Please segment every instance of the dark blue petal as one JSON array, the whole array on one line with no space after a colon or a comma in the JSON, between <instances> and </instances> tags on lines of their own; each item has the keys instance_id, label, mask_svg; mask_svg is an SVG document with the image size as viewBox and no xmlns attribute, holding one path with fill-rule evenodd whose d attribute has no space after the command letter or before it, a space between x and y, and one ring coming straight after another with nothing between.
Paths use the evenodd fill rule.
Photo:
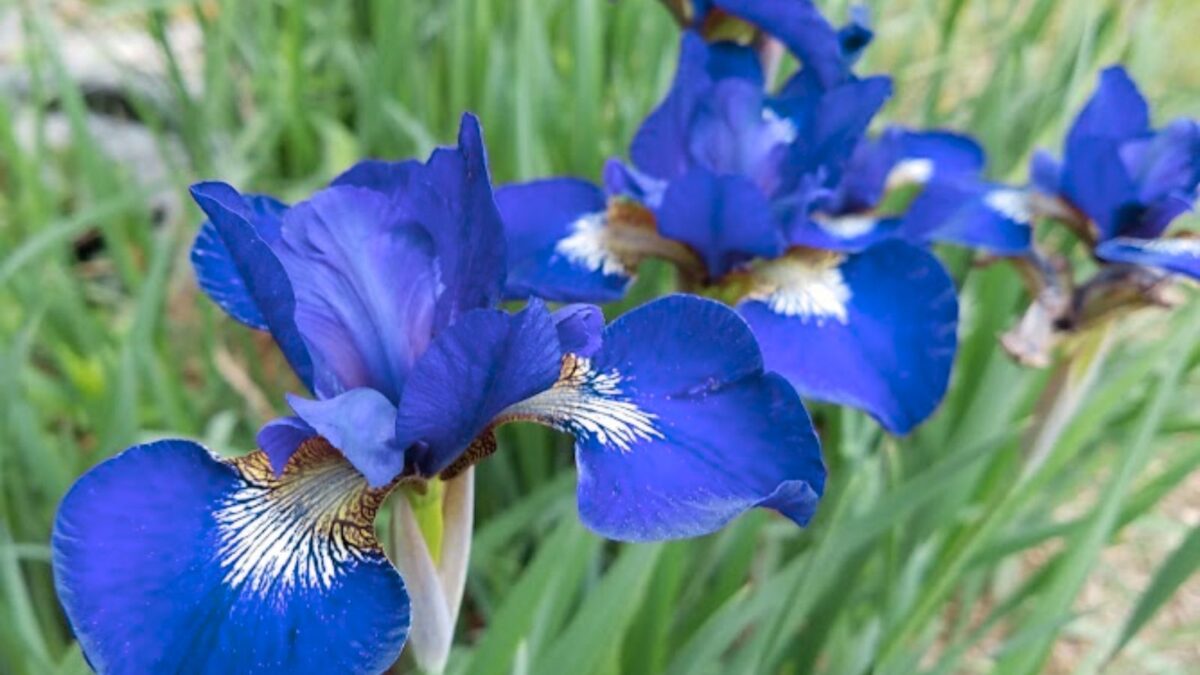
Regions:
<instances>
[{"instance_id":1,"label":"dark blue petal","mask_svg":"<svg viewBox=\"0 0 1200 675\"><path fill-rule=\"evenodd\" d=\"M1063 168L1060 162L1044 150L1038 149L1032 156L1030 167L1030 176L1033 186L1047 195L1057 195L1062 189L1062 174Z\"/></svg>"},{"instance_id":2,"label":"dark blue petal","mask_svg":"<svg viewBox=\"0 0 1200 675\"><path fill-rule=\"evenodd\" d=\"M1120 155L1131 177L1138 186L1138 200L1153 212L1122 224L1121 235L1141 238L1153 238L1161 235L1171 220L1163 218L1168 214L1179 215L1178 202L1190 203L1196 200L1197 185L1200 180L1200 128L1194 120L1177 120L1150 138L1130 142L1121 146Z\"/></svg>"},{"instance_id":3,"label":"dark blue petal","mask_svg":"<svg viewBox=\"0 0 1200 675\"><path fill-rule=\"evenodd\" d=\"M931 181L914 200L905 214L900 229L906 239L915 243L945 242L985 250L998 255L1019 255L1028 251L1032 242L1033 213L1030 203L1030 194L1026 191L995 185L968 177Z\"/></svg>"},{"instance_id":4,"label":"dark blue petal","mask_svg":"<svg viewBox=\"0 0 1200 675\"><path fill-rule=\"evenodd\" d=\"M278 673L382 672L399 656L410 625L409 600L402 581L376 542L371 523L384 493L368 490L365 481L328 446L315 442L300 450L281 478L276 478L262 452L229 462L218 461L202 447L188 441L165 441L133 448L97 466L78 481L60 504L52 538L53 565L58 596L89 663L103 673L227 672Z\"/></svg>"},{"instance_id":5,"label":"dark blue petal","mask_svg":"<svg viewBox=\"0 0 1200 675\"><path fill-rule=\"evenodd\" d=\"M264 425L259 431L256 437L256 442L258 446L267 456L273 469L277 475L281 474L288 461L304 442L320 434L299 417L286 417L273 420Z\"/></svg>"},{"instance_id":6,"label":"dark blue petal","mask_svg":"<svg viewBox=\"0 0 1200 675\"><path fill-rule=\"evenodd\" d=\"M793 145L792 156L788 164L802 173L821 172L827 185L837 185L845 166L874 116L892 94L892 84L889 77L877 76L849 82L817 96L793 96L786 94L773 102L772 106L780 116L792 120L797 130L797 142Z\"/></svg>"},{"instance_id":7,"label":"dark blue petal","mask_svg":"<svg viewBox=\"0 0 1200 675\"><path fill-rule=\"evenodd\" d=\"M599 188L586 181L570 178L554 178L503 187L496 192L496 199L505 227L508 251L508 270L505 293L509 299L523 299L534 296L556 301L610 302L622 298L635 273L606 244L606 197Z\"/></svg>"},{"instance_id":8,"label":"dark blue petal","mask_svg":"<svg viewBox=\"0 0 1200 675\"><path fill-rule=\"evenodd\" d=\"M825 474L818 443L805 410L791 387L780 377L763 372L760 352L746 324L724 305L690 296L669 296L627 313L607 328L602 347L591 359L566 356L560 380L553 388L508 410L517 419L533 418L574 434L579 475L578 498L581 517L588 527L609 538L632 541L656 540L703 535L713 531L755 505L775 508L802 525L810 519L824 486Z\"/></svg>"},{"instance_id":9,"label":"dark blue petal","mask_svg":"<svg viewBox=\"0 0 1200 675\"><path fill-rule=\"evenodd\" d=\"M300 380L311 390L314 386L314 370L312 358L295 320L296 301L292 286L284 269L276 255L254 226L256 219L245 198L225 183L207 182L193 185L191 191L193 198L210 219L215 232L223 243L233 266L225 271L237 275L257 307L261 317Z\"/></svg>"},{"instance_id":10,"label":"dark blue petal","mask_svg":"<svg viewBox=\"0 0 1200 675\"><path fill-rule=\"evenodd\" d=\"M589 304L572 304L561 308L552 314L562 351L587 357L592 355L602 344L601 336L605 325L604 316L600 308Z\"/></svg>"},{"instance_id":11,"label":"dark blue petal","mask_svg":"<svg viewBox=\"0 0 1200 675\"><path fill-rule=\"evenodd\" d=\"M487 166L486 152L477 118L467 112L461 119L457 147L436 149L425 164L412 161L389 163L375 161L360 163L335 180L335 185L352 185L370 189L395 202L397 211L404 212L427 230L434 243L442 291L439 295L434 323L437 328L445 326L461 313L474 309L494 306L499 300L504 279L505 251L503 226L494 201Z\"/></svg>"},{"instance_id":12,"label":"dark blue petal","mask_svg":"<svg viewBox=\"0 0 1200 675\"><path fill-rule=\"evenodd\" d=\"M605 191L611 196L627 197L636 201L651 209L657 209L660 205L667 186L667 181L654 178L615 158L610 158L605 164L603 171L603 182Z\"/></svg>"},{"instance_id":13,"label":"dark blue petal","mask_svg":"<svg viewBox=\"0 0 1200 675\"><path fill-rule=\"evenodd\" d=\"M1186 238L1138 239L1121 237L1100 243L1094 251L1098 257L1109 262L1131 264L1157 268L1171 272L1188 276L1196 280L1200 280L1200 239Z\"/></svg>"},{"instance_id":14,"label":"dark blue petal","mask_svg":"<svg viewBox=\"0 0 1200 675\"><path fill-rule=\"evenodd\" d=\"M869 214L849 214L838 216L820 216L792 223L788 244L830 251L857 252L901 235L901 222L900 218L880 217Z\"/></svg>"},{"instance_id":15,"label":"dark blue petal","mask_svg":"<svg viewBox=\"0 0 1200 675\"><path fill-rule=\"evenodd\" d=\"M797 131L792 122L781 118L769 109L764 109L763 94L760 86L740 79L718 81L697 104L692 121L689 150L694 163L716 174L737 174L747 177L766 195L772 195L783 181L782 163L788 156L787 146L796 141Z\"/></svg>"},{"instance_id":16,"label":"dark blue petal","mask_svg":"<svg viewBox=\"0 0 1200 675\"><path fill-rule=\"evenodd\" d=\"M804 68L812 71L823 86L830 87L843 82L850 74L850 63L843 52L842 43L837 32L809 0L712 0L713 5L758 26L762 30L780 40L802 63Z\"/></svg>"},{"instance_id":17,"label":"dark blue petal","mask_svg":"<svg viewBox=\"0 0 1200 675\"><path fill-rule=\"evenodd\" d=\"M1078 141L1065 165L1062 177L1063 192L1067 199L1095 222L1101 239L1113 237L1119 234L1123 224L1137 220L1143 207L1137 200L1137 187L1123 163L1119 151L1119 145L1112 140L1096 137Z\"/></svg>"},{"instance_id":18,"label":"dark blue petal","mask_svg":"<svg viewBox=\"0 0 1200 675\"><path fill-rule=\"evenodd\" d=\"M663 237L686 243L702 257L711 278L718 278L739 263L754 257L773 257L783 250L783 238L766 199L756 186L744 177L735 175L716 175L697 167L684 176L672 182L667 191L658 214L658 228Z\"/></svg>"},{"instance_id":19,"label":"dark blue petal","mask_svg":"<svg viewBox=\"0 0 1200 675\"><path fill-rule=\"evenodd\" d=\"M478 310L468 313L438 336L416 365L401 402L396 434L401 448L420 442L424 444L414 460L422 475L432 476L444 469L464 451L472 441L489 427L501 410L550 387L558 376L562 352L555 324L544 304L536 299L515 316L499 310Z\"/></svg>"},{"instance_id":20,"label":"dark blue petal","mask_svg":"<svg viewBox=\"0 0 1200 675\"><path fill-rule=\"evenodd\" d=\"M958 133L940 130L918 131L896 129L891 131L897 135L901 150L900 154L903 159L928 159L932 164L936 174L944 176L955 174L975 174L983 170L986 159L983 148L971 137Z\"/></svg>"},{"instance_id":21,"label":"dark blue petal","mask_svg":"<svg viewBox=\"0 0 1200 675\"><path fill-rule=\"evenodd\" d=\"M333 398L314 401L288 394L288 402L299 418L342 453L346 458L367 480L372 488L384 487L405 468L405 445L395 441L397 409L384 395L372 389L359 388L350 390Z\"/></svg>"},{"instance_id":22,"label":"dark blue petal","mask_svg":"<svg viewBox=\"0 0 1200 675\"><path fill-rule=\"evenodd\" d=\"M435 246L427 229L381 193L353 186L336 186L321 191L290 209L284 216L282 240L275 249L289 276L295 280L295 321L320 366L314 388L320 397L330 397L354 388L369 387L396 401L414 360L427 346L434 328L435 306L444 283Z\"/></svg>"},{"instance_id":23,"label":"dark blue petal","mask_svg":"<svg viewBox=\"0 0 1200 675\"><path fill-rule=\"evenodd\" d=\"M672 86L666 97L648 116L637 131L631 145L631 157L635 166L641 171L659 179L671 179L684 173L692 166L689 151L690 127L696 104L711 86L712 81L707 71L708 49L702 37L688 30L682 37L679 61Z\"/></svg>"},{"instance_id":24,"label":"dark blue petal","mask_svg":"<svg viewBox=\"0 0 1200 675\"><path fill-rule=\"evenodd\" d=\"M819 261L788 257L759 272L761 281L738 307L757 335L767 366L787 377L802 395L865 410L892 433L907 433L932 413L945 394L955 353L958 306L953 283L938 261L929 253L903 242L887 242L840 260L836 256Z\"/></svg>"},{"instance_id":25,"label":"dark blue petal","mask_svg":"<svg viewBox=\"0 0 1200 675\"><path fill-rule=\"evenodd\" d=\"M853 5L850 9L850 22L838 29L838 39L842 54L848 67L852 67L858 60L866 48L874 38L874 33L871 27L869 8L864 5Z\"/></svg>"},{"instance_id":26,"label":"dark blue petal","mask_svg":"<svg viewBox=\"0 0 1200 675\"><path fill-rule=\"evenodd\" d=\"M1135 84L1123 67L1114 65L1101 72L1097 89L1076 118L1068 134L1066 150L1068 164L1085 159L1073 157L1074 145L1083 140L1099 137L1117 141L1129 140L1149 132L1149 107Z\"/></svg>"},{"instance_id":27,"label":"dark blue petal","mask_svg":"<svg viewBox=\"0 0 1200 675\"><path fill-rule=\"evenodd\" d=\"M241 323L259 330L268 330L267 322L247 286L219 232L211 220L206 220L201 226L190 255L199 286L214 302ZM287 206L271 197L264 195L244 195L244 199L252 226L261 239L268 243L278 240L281 217Z\"/></svg>"}]
</instances>

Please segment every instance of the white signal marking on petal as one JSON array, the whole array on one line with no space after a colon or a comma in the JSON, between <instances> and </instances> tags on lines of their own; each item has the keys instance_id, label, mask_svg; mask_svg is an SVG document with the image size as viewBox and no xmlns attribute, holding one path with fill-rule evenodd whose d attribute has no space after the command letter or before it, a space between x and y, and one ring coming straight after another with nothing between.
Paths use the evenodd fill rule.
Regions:
<instances>
[{"instance_id":1,"label":"white signal marking on petal","mask_svg":"<svg viewBox=\"0 0 1200 675\"><path fill-rule=\"evenodd\" d=\"M511 406L501 413L499 417L514 419L522 418L535 419L563 431L592 438L603 445L616 448L622 452L629 452L637 442L666 438L654 423L658 416L642 409L634 402L625 398L621 385L624 377L615 369L604 372L594 371L590 359L572 354L564 355L559 380L550 389Z\"/></svg>"},{"instance_id":2,"label":"white signal marking on petal","mask_svg":"<svg viewBox=\"0 0 1200 675\"><path fill-rule=\"evenodd\" d=\"M594 212L582 216L571 224L572 233L557 243L555 251L572 262L592 271L599 271L606 275L627 275L628 271L621 259L609 248L606 227L606 212Z\"/></svg>"},{"instance_id":3,"label":"white signal marking on petal","mask_svg":"<svg viewBox=\"0 0 1200 675\"><path fill-rule=\"evenodd\" d=\"M232 462L243 482L214 512L219 534L217 557L225 573L223 580L228 587L248 590L261 596L276 595L281 591L297 587L329 589L345 569L370 556L381 555L372 530L375 512L385 491L369 491L365 479L333 449L322 441L308 442L292 457L283 475L276 479L263 453L255 453Z\"/></svg>"},{"instance_id":4,"label":"white signal marking on petal","mask_svg":"<svg viewBox=\"0 0 1200 675\"><path fill-rule=\"evenodd\" d=\"M847 306L853 295L839 267L845 256L835 255L819 260L810 260L799 257L791 257L780 259L763 267L755 273L760 279L759 288L749 294L747 298L765 302L772 312L785 316L814 320L819 324L830 318L842 324L849 323Z\"/></svg>"},{"instance_id":5,"label":"white signal marking on petal","mask_svg":"<svg viewBox=\"0 0 1200 675\"><path fill-rule=\"evenodd\" d=\"M1033 220L1033 211L1028 193L1020 190L1008 189L999 189L988 192L984 197L984 202L987 207L1006 218L1022 224L1031 224Z\"/></svg>"},{"instance_id":6,"label":"white signal marking on petal","mask_svg":"<svg viewBox=\"0 0 1200 675\"><path fill-rule=\"evenodd\" d=\"M885 190L890 190L909 185L923 185L928 182L934 173L935 167L933 161L927 158L909 158L896 163L888 174L885 183Z\"/></svg>"},{"instance_id":7,"label":"white signal marking on petal","mask_svg":"<svg viewBox=\"0 0 1200 675\"><path fill-rule=\"evenodd\" d=\"M872 216L858 214L860 215L850 215L828 218L819 218L815 220L821 228L842 239L852 239L869 233L875 229L879 219Z\"/></svg>"},{"instance_id":8,"label":"white signal marking on petal","mask_svg":"<svg viewBox=\"0 0 1200 675\"><path fill-rule=\"evenodd\" d=\"M766 137L774 144L791 144L796 140L798 133L796 126L790 119L780 117L772 108L763 108L762 119L766 127Z\"/></svg>"},{"instance_id":9,"label":"white signal marking on petal","mask_svg":"<svg viewBox=\"0 0 1200 675\"><path fill-rule=\"evenodd\" d=\"M1141 240L1126 238L1118 238L1112 241L1118 244L1141 250L1146 252L1170 255L1191 256L1195 257L1200 256L1200 239L1188 238L1169 238L1150 240Z\"/></svg>"}]
</instances>

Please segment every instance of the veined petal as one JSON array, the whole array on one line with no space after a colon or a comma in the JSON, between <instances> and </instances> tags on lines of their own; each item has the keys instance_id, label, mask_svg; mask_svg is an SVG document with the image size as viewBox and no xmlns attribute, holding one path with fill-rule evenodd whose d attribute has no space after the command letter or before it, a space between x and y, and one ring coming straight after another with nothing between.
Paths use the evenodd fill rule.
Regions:
<instances>
[{"instance_id":1,"label":"veined petal","mask_svg":"<svg viewBox=\"0 0 1200 675\"><path fill-rule=\"evenodd\" d=\"M1121 237L1099 243L1095 250L1096 256L1109 262L1131 264L1157 268L1200 280L1200 239L1188 238L1137 239Z\"/></svg>"},{"instance_id":2,"label":"veined petal","mask_svg":"<svg viewBox=\"0 0 1200 675\"><path fill-rule=\"evenodd\" d=\"M1031 247L1034 216L1030 193L1025 190L992 184L970 177L931 181L919 194L904 215L900 230L906 240L916 243L945 242L981 249L1000 255L1021 255Z\"/></svg>"},{"instance_id":3,"label":"veined petal","mask_svg":"<svg viewBox=\"0 0 1200 675\"><path fill-rule=\"evenodd\" d=\"M428 229L381 193L353 186L335 186L316 193L308 200L294 205L284 216L282 238L275 251L293 282L295 297L295 321L320 365L314 389L320 397L330 397L361 386L376 389L395 402L416 356L423 352L434 330L435 305L442 287L438 254Z\"/></svg>"},{"instance_id":4,"label":"veined petal","mask_svg":"<svg viewBox=\"0 0 1200 675\"><path fill-rule=\"evenodd\" d=\"M892 433L906 433L933 413L946 391L957 343L956 333L958 305L952 281L933 255L913 246L893 240L849 256L825 254L790 255L755 270L752 288L738 307L759 340L767 366L787 377L803 396L864 409Z\"/></svg>"},{"instance_id":5,"label":"veined petal","mask_svg":"<svg viewBox=\"0 0 1200 675\"><path fill-rule=\"evenodd\" d=\"M584 524L602 535L619 540L640 541L696 536L714 531L745 510L757 506L774 507L801 525L809 521L823 488L825 475L817 440L802 404L784 379L763 372L761 355L749 328L734 312L719 303L690 296L667 296L628 313L606 328L601 348L590 358L568 355L563 358L561 372L554 386L501 412L501 420L532 419L575 435L579 509ZM668 364L661 355L671 354Z\"/></svg>"},{"instance_id":6,"label":"veined petal","mask_svg":"<svg viewBox=\"0 0 1200 675\"><path fill-rule=\"evenodd\" d=\"M504 280L505 251L504 228L493 197L480 123L474 115L466 112L461 118L457 146L436 149L425 164L411 161L390 164L375 162L357 165L334 181L334 185L355 185L380 193L395 202L397 209L425 228L433 242L437 260L439 288L434 320L435 328L444 327L461 314L476 308L492 307L499 301Z\"/></svg>"},{"instance_id":7,"label":"veined petal","mask_svg":"<svg viewBox=\"0 0 1200 675\"><path fill-rule=\"evenodd\" d=\"M508 272L504 294L513 300L535 296L557 301L609 302L622 298L637 268L633 261L618 250L608 227L607 198L599 188L586 181L569 178L554 178L500 188L496 193L496 201L504 222L508 248Z\"/></svg>"},{"instance_id":8,"label":"veined petal","mask_svg":"<svg viewBox=\"0 0 1200 675\"><path fill-rule=\"evenodd\" d=\"M784 242L780 228L776 222L766 198L747 178L736 175L717 175L700 168L695 168L682 177L673 181L667 191L658 214L658 229L663 236L687 244L700 255L711 278L718 278L738 264L755 257L771 257L782 251Z\"/></svg>"},{"instance_id":9,"label":"veined petal","mask_svg":"<svg viewBox=\"0 0 1200 675\"><path fill-rule=\"evenodd\" d=\"M397 409L382 393L368 388L357 388L332 398L314 401L288 394L288 402L299 418L342 453L351 464L365 477L372 488L380 488L391 482L405 468L405 446L395 441Z\"/></svg>"},{"instance_id":10,"label":"veined petal","mask_svg":"<svg viewBox=\"0 0 1200 675\"><path fill-rule=\"evenodd\" d=\"M300 380L310 389L314 389L314 370L313 359L297 325L295 317L296 300L292 285L284 268L255 224L256 218L246 199L228 184L212 182L194 184L191 189L192 196L207 216L224 247L233 266L224 268L227 273L236 273L258 310L261 318Z\"/></svg>"},{"instance_id":11,"label":"veined petal","mask_svg":"<svg viewBox=\"0 0 1200 675\"><path fill-rule=\"evenodd\" d=\"M420 442L413 459L421 474L427 476L436 475L461 455L475 439L491 427L501 409L551 387L557 376L562 352L555 324L544 304L535 298L524 310L514 315L500 310L477 310L468 313L440 334L418 362L402 397L396 428L397 443L402 448Z\"/></svg>"},{"instance_id":12,"label":"veined petal","mask_svg":"<svg viewBox=\"0 0 1200 675\"><path fill-rule=\"evenodd\" d=\"M236 320L252 328L267 331L269 327L257 301L251 293L229 249L216 226L211 220L206 220L201 226L191 250L190 256L199 286L213 301ZM244 195L244 200L250 224L260 239L269 244L278 239L281 216L288 206L267 195Z\"/></svg>"},{"instance_id":13,"label":"veined petal","mask_svg":"<svg viewBox=\"0 0 1200 675\"><path fill-rule=\"evenodd\" d=\"M90 664L100 672L382 672L398 657L410 625L408 596L401 579L378 545L371 525L385 492L375 491L328 445L315 440L299 451L277 479L261 451L230 462L219 461L200 446L186 441L165 441L135 447L97 466L79 480L60 504L51 541L56 588L71 625Z\"/></svg>"}]
</instances>

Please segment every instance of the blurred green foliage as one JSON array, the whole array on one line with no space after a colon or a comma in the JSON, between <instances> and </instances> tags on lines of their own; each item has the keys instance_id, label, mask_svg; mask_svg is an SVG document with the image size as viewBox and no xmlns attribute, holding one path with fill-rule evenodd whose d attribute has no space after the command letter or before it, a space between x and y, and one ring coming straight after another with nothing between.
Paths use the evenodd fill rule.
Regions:
<instances>
[{"instance_id":1,"label":"blurred green foliage","mask_svg":"<svg viewBox=\"0 0 1200 675\"><path fill-rule=\"evenodd\" d=\"M192 436L227 454L250 450L255 430L296 385L268 341L229 320L195 290L185 255L200 217L195 209L155 211L156 194L182 204L189 182L212 177L295 200L362 156L418 156L451 139L461 110L481 116L496 182L561 172L596 177L605 156L622 155L637 124L664 91L674 67L677 30L668 14L652 0L200 1L128 0L87 3L91 15L149 38L163 75L157 88L126 87L128 112L152 130L169 171L149 185L134 167L112 162L88 116L97 105L67 68L68 45L51 4L31 1L0 9L17 30L24 91L0 99L0 673L87 672L54 599L47 541L56 503L77 474L128 445L167 435ZM584 532L574 515L569 443L534 427L504 429L501 452L480 466L476 541L459 641L448 668L454 673L784 673L1037 672L1074 618L1075 597L1103 549L1200 466L1198 308L1135 315L1117 329L1117 344L1076 416L1039 470L1025 474L1019 440L1049 374L1014 366L995 343L1027 301L1014 273L1004 265L975 266L966 251L945 250L963 292L962 345L951 394L936 417L910 438L889 439L858 413L816 405L831 472L828 494L814 525L803 532L762 511L709 538L658 545L618 547ZM894 74L898 93L884 113L888 122L956 127L978 135L990 153L993 177L1022 181L1027 155L1036 144L1053 147L1104 63L1127 62L1161 118L1200 113L1200 66L1193 45L1200 6L1191 0L904 0L873 4L878 36L859 70ZM1109 651L1133 634L1199 562L1194 532L1129 619L1073 664L1085 672L1100 668ZM670 288L670 276L649 265L627 306ZM183 22L197 26L203 39L187 54L169 27ZM99 238L104 248L80 262L80 242ZM50 117L65 124L67 143L52 143ZM848 2L826 2L832 17L843 18ZM1022 563L1036 548L1040 565Z\"/></svg>"}]
</instances>

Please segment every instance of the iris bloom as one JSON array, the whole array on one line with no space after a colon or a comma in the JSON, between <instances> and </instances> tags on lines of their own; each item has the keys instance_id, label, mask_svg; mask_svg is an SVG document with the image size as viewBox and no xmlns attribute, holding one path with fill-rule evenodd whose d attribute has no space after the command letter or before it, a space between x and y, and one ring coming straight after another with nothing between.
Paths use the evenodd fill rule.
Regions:
<instances>
[{"instance_id":1,"label":"iris bloom","mask_svg":"<svg viewBox=\"0 0 1200 675\"><path fill-rule=\"evenodd\" d=\"M380 672L396 660L410 628L410 600L403 581L382 551L373 531L374 514L392 488L452 475L496 449L491 429L508 421L532 420L575 435L579 513L587 526L608 537L637 542L710 533L749 507L770 507L803 525L812 516L826 476L813 430L796 393L781 377L765 372L758 346L745 322L721 304L690 296L670 296L629 313L607 327L594 306L570 306L553 313L535 299L515 315L496 308L505 272L503 233L490 185L477 121L464 117L457 148L435 150L428 162L363 162L305 201L289 207L269 198L241 195L225 184L201 183L192 190L207 217L192 257L203 289L237 320L271 333L313 398L292 397L294 416L268 424L260 434L261 451L224 461L191 441L169 440L136 446L98 465L79 480L61 504L52 537L56 588L89 663L102 672Z\"/></svg>"},{"instance_id":2,"label":"iris bloom","mask_svg":"<svg viewBox=\"0 0 1200 675\"><path fill-rule=\"evenodd\" d=\"M835 32L806 2L720 2L711 4L767 27L803 61L804 67L775 94L768 94L758 53L728 40L709 44L695 31L684 32L678 70L668 95L643 123L631 144L632 167L611 160L605 169L604 189L574 178L554 178L503 188L496 194L510 238L508 293L518 297L530 293L565 301L610 301L624 294L642 258L657 257L674 261L685 284L734 305L756 332L768 366L786 376L803 396L862 408L893 432L906 433L931 414L945 393L956 348L957 303L954 285L940 264L922 245L938 239L983 245L981 232L996 240L996 247L1028 245L1028 225L1022 213L1003 212L1004 195L984 201L980 213L959 208L962 193L988 195L996 190L979 179L984 154L972 140L954 134L890 129L877 138L864 138L866 127L892 91L888 77L855 77L850 66L871 35L860 23ZM910 201L916 217L902 214Z\"/></svg>"},{"instance_id":3,"label":"iris bloom","mask_svg":"<svg viewBox=\"0 0 1200 675\"><path fill-rule=\"evenodd\" d=\"M1200 182L1200 127L1194 119L1177 119L1160 130L1151 128L1148 105L1123 67L1112 66L1101 73L1097 90L1074 121L1066 140L1061 164L1044 152L1036 154L1032 167L1033 186L1049 201L1046 215L1057 217L1073 226L1094 248L1095 256L1104 262L1145 266L1200 279L1200 239L1164 235L1173 219L1192 209Z\"/></svg>"}]
</instances>

